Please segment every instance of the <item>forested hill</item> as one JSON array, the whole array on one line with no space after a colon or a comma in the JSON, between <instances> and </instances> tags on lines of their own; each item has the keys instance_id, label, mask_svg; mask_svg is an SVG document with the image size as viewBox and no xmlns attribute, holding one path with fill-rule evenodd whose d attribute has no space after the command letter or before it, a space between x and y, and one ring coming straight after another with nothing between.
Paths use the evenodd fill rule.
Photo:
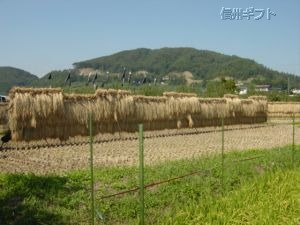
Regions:
<instances>
[{"instance_id":1,"label":"forested hill","mask_svg":"<svg viewBox=\"0 0 300 225\"><path fill-rule=\"evenodd\" d=\"M35 86L33 87L65 86L65 80L68 74L72 73L71 80L73 85L80 87L86 86L87 78L81 75L83 71L93 71L98 70L100 75L97 81L97 85L105 85L110 87L114 87L115 83L120 81L118 76L122 73L123 67L127 67L127 71L133 71L133 78L136 82L140 79L135 72L149 73L148 78L151 82L155 77L160 82L165 75L169 75L171 78L168 84L173 85L184 84L185 79L179 75L185 76L182 72L189 71L192 77L187 78L197 84L198 80L202 80L201 84L204 88L207 81L217 78L230 77L237 81L244 81L245 84L270 84L276 89L287 90L288 82L288 77L290 82L290 88L300 88L300 76L284 73L269 69L253 60L243 58L236 56L230 56L211 51L203 50L199 50L192 48L165 48L153 50L144 48L139 49L124 51L111 55L80 62L74 63L74 70L70 70L52 71L40 78L30 73L23 70L11 67L0 67L0 94L8 94L8 91L14 86ZM104 75L106 70L110 72L110 79L106 82ZM52 74L51 82L48 78L50 73Z\"/></svg>"},{"instance_id":2,"label":"forested hill","mask_svg":"<svg viewBox=\"0 0 300 225\"><path fill-rule=\"evenodd\" d=\"M238 80L252 80L253 83L260 84L271 84L276 87L286 88L287 84L287 75L293 80L293 85L300 85L300 77L272 70L252 60L235 56L231 56L211 51L203 50L199 50L192 48L164 48L152 50L152 49L141 48L139 49L123 51L109 56L100 57L72 64L78 69L89 68L108 70L112 72L120 72L124 66L133 71L146 71L160 75L172 72L181 72L188 71L192 72L194 79L209 80L219 77L231 77Z\"/></svg>"},{"instance_id":3,"label":"forested hill","mask_svg":"<svg viewBox=\"0 0 300 225\"><path fill-rule=\"evenodd\" d=\"M14 86L26 86L30 85L33 81L38 80L38 77L30 73L23 70L11 67L0 67L0 94L7 94L10 89Z\"/></svg>"}]
</instances>

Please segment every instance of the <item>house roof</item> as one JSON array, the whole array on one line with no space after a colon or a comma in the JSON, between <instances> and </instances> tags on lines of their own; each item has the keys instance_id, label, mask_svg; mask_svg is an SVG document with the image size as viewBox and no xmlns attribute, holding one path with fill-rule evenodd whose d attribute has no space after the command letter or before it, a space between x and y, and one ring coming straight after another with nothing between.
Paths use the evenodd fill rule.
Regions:
<instances>
[{"instance_id":1,"label":"house roof","mask_svg":"<svg viewBox=\"0 0 300 225\"><path fill-rule=\"evenodd\" d=\"M272 86L268 84L266 85L256 85L256 88L270 88Z\"/></svg>"}]
</instances>

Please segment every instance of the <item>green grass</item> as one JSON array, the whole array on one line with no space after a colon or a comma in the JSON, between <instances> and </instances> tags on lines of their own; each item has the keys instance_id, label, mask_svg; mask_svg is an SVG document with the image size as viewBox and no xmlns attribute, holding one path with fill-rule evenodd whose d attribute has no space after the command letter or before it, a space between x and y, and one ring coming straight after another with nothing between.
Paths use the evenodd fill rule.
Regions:
<instances>
[{"instance_id":1,"label":"green grass","mask_svg":"<svg viewBox=\"0 0 300 225\"><path fill-rule=\"evenodd\" d=\"M176 210L175 214L169 217L165 217L161 220L161 224L184 224L188 225L197 224L249 224L254 225L263 224L267 225L272 224L300 224L300 170L298 168L294 170L278 170L273 173L269 173L264 176L253 179L253 181L244 183L241 187L236 190L229 192L223 197L217 198L213 198L209 195L204 197L199 201L191 201Z\"/></svg>"},{"instance_id":2,"label":"green grass","mask_svg":"<svg viewBox=\"0 0 300 225\"><path fill-rule=\"evenodd\" d=\"M195 175L150 188L145 191L145 218L146 224L299 224L299 201L300 189L299 184L300 146L296 147L294 167L291 163L291 145L286 147L269 150L253 150L245 152L232 152L225 155L224 186L222 190L221 181L220 156L168 162L145 168L145 184L185 174L197 170L203 171ZM62 176L53 175L49 176L41 176L18 174L0 174L0 224L89 224L90 192L89 193L90 184L89 171L75 171ZM95 169L95 183L96 209L103 215L105 224L138 224L139 207L138 194L134 193L102 200L100 197L138 186L138 167L121 167L119 168L101 168ZM261 157L254 160L235 162L237 160L249 157Z\"/></svg>"}]
</instances>

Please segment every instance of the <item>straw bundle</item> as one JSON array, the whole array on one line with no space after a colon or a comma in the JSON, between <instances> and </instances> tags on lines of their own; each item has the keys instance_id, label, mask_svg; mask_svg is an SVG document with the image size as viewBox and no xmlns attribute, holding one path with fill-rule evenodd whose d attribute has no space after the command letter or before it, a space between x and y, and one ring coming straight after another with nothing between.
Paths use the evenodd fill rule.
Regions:
<instances>
[{"instance_id":1,"label":"straw bundle","mask_svg":"<svg viewBox=\"0 0 300 225\"><path fill-rule=\"evenodd\" d=\"M145 129L150 130L172 128L190 127L213 126L220 125L220 118L224 118L226 124L264 122L266 119L266 101L250 99L245 100L241 100L237 98L199 98L195 96L175 95L168 94L160 97L134 96L128 91L112 90L99 90L93 95L64 95L60 89L34 89L14 88L11 93L11 99L9 113L9 125L13 135L13 140L32 140L44 138L55 138L66 139L72 136L83 135L87 135L87 127L88 115L91 111L94 121L94 131L97 133L104 133L108 132L112 133L122 131L132 132L136 131L138 123L144 123Z\"/></svg>"},{"instance_id":2,"label":"straw bundle","mask_svg":"<svg viewBox=\"0 0 300 225\"><path fill-rule=\"evenodd\" d=\"M268 116L273 117L290 117L294 115L299 118L300 114L300 102L269 102L268 105Z\"/></svg>"},{"instance_id":3,"label":"straw bundle","mask_svg":"<svg viewBox=\"0 0 300 225\"><path fill-rule=\"evenodd\" d=\"M267 97L265 96L250 96L249 99L251 99L261 101L267 101Z\"/></svg>"},{"instance_id":4,"label":"straw bundle","mask_svg":"<svg viewBox=\"0 0 300 225\"><path fill-rule=\"evenodd\" d=\"M9 110L9 126L11 130L13 135L13 139L17 140L22 139L28 139L24 136L29 135L29 139L31 139L31 136L29 132L24 133L24 129L35 130L38 132L35 135L41 138L45 136L55 137L56 133L50 134L47 131L49 123L57 125L55 122L57 118L61 118L64 114L64 104L62 90L60 89L36 89L14 88L10 93L10 98L13 99L10 103Z\"/></svg>"},{"instance_id":5,"label":"straw bundle","mask_svg":"<svg viewBox=\"0 0 300 225\"><path fill-rule=\"evenodd\" d=\"M224 94L224 98L238 99L240 97L238 95L230 94Z\"/></svg>"},{"instance_id":6,"label":"straw bundle","mask_svg":"<svg viewBox=\"0 0 300 225\"><path fill-rule=\"evenodd\" d=\"M171 92L165 92L164 91L163 96L168 97L173 97L177 98L184 97L197 97L197 94L193 93L187 93Z\"/></svg>"},{"instance_id":7,"label":"straw bundle","mask_svg":"<svg viewBox=\"0 0 300 225\"><path fill-rule=\"evenodd\" d=\"M30 94L34 96L34 95L47 94L53 94L57 93L58 94L62 92L62 89L60 88L48 88L50 89L44 88L26 88L16 87L11 89L9 95L10 99L14 97L16 93L19 94Z\"/></svg>"},{"instance_id":8,"label":"straw bundle","mask_svg":"<svg viewBox=\"0 0 300 225\"><path fill-rule=\"evenodd\" d=\"M0 124L7 124L8 120L8 103L0 103Z\"/></svg>"}]
</instances>

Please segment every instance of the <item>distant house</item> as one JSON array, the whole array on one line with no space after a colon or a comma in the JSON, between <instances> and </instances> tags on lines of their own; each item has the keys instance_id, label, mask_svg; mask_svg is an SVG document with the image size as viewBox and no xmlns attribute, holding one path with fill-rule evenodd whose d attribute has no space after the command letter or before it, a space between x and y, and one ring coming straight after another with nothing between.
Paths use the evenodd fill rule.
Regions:
<instances>
[{"instance_id":1,"label":"distant house","mask_svg":"<svg viewBox=\"0 0 300 225\"><path fill-rule=\"evenodd\" d=\"M239 95L246 95L248 92L248 88L246 87L240 87Z\"/></svg>"},{"instance_id":2,"label":"distant house","mask_svg":"<svg viewBox=\"0 0 300 225\"><path fill-rule=\"evenodd\" d=\"M238 87L243 87L244 83L242 81L238 81L234 84Z\"/></svg>"},{"instance_id":3,"label":"distant house","mask_svg":"<svg viewBox=\"0 0 300 225\"><path fill-rule=\"evenodd\" d=\"M293 89L290 91L294 94L300 94L300 89Z\"/></svg>"},{"instance_id":4,"label":"distant house","mask_svg":"<svg viewBox=\"0 0 300 225\"><path fill-rule=\"evenodd\" d=\"M263 92L267 92L270 91L271 87L271 85L256 85L255 87L255 91Z\"/></svg>"},{"instance_id":5,"label":"distant house","mask_svg":"<svg viewBox=\"0 0 300 225\"><path fill-rule=\"evenodd\" d=\"M283 91L282 88L277 87L273 87L269 90L273 91L282 92Z\"/></svg>"},{"instance_id":6,"label":"distant house","mask_svg":"<svg viewBox=\"0 0 300 225\"><path fill-rule=\"evenodd\" d=\"M162 81L169 81L170 79L171 78L167 75L163 77L162 76Z\"/></svg>"},{"instance_id":7,"label":"distant house","mask_svg":"<svg viewBox=\"0 0 300 225\"><path fill-rule=\"evenodd\" d=\"M239 91L238 93L236 90L236 94L243 95L247 94L248 90L247 87L245 87L243 82L241 81L237 81L235 84L235 85Z\"/></svg>"}]
</instances>

